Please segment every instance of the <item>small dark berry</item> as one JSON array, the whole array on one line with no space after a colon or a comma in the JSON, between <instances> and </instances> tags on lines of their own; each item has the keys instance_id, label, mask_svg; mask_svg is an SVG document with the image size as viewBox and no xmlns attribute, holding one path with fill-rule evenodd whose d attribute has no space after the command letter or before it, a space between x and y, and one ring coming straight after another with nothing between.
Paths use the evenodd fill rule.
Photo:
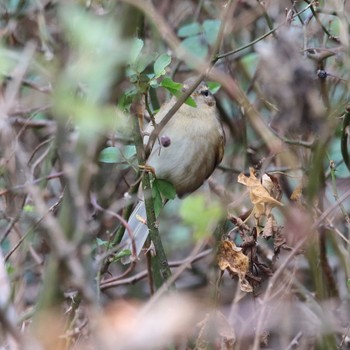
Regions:
<instances>
[{"instance_id":1,"label":"small dark berry","mask_svg":"<svg viewBox=\"0 0 350 350\"><path fill-rule=\"evenodd\" d=\"M165 147L169 147L171 143L171 141L169 137L167 136L161 136L160 141L162 146Z\"/></svg>"},{"instance_id":2,"label":"small dark berry","mask_svg":"<svg viewBox=\"0 0 350 350\"><path fill-rule=\"evenodd\" d=\"M318 69L317 74L320 79L326 79L328 75L328 73L324 70L319 70Z\"/></svg>"}]
</instances>

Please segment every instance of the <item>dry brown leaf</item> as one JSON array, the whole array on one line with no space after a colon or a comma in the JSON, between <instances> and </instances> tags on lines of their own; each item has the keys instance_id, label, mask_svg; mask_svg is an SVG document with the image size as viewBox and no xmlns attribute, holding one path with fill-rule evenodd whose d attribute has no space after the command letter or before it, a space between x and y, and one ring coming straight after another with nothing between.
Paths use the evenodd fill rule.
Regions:
<instances>
[{"instance_id":1,"label":"dry brown leaf","mask_svg":"<svg viewBox=\"0 0 350 350\"><path fill-rule=\"evenodd\" d=\"M261 179L261 183L267 190L270 194L273 192L274 185L272 180L270 176L268 174L264 173Z\"/></svg>"},{"instance_id":2,"label":"dry brown leaf","mask_svg":"<svg viewBox=\"0 0 350 350\"><path fill-rule=\"evenodd\" d=\"M236 246L232 241L224 240L219 244L217 257L218 263L219 268L223 271L228 270L230 274L234 276L238 276L240 285L240 289L245 292L252 292L253 288L245 278L246 274L249 270L249 258L243 254L242 249Z\"/></svg>"},{"instance_id":3,"label":"dry brown leaf","mask_svg":"<svg viewBox=\"0 0 350 350\"><path fill-rule=\"evenodd\" d=\"M250 168L250 176L248 177L241 173L238 177L238 182L246 186L247 186L252 204L254 205L254 214L256 218L258 218L266 214L266 206L269 205L270 207L277 206L283 206L283 204L271 196L267 188L262 185L259 179L255 176L253 168Z\"/></svg>"},{"instance_id":4,"label":"dry brown leaf","mask_svg":"<svg viewBox=\"0 0 350 350\"><path fill-rule=\"evenodd\" d=\"M269 173L265 173L262 177L262 184L268 191L271 196L275 199L279 201L281 200L282 196L282 190L279 181L278 177L274 175Z\"/></svg>"},{"instance_id":5,"label":"dry brown leaf","mask_svg":"<svg viewBox=\"0 0 350 350\"><path fill-rule=\"evenodd\" d=\"M240 287L241 291L248 293L249 293L253 292L253 288L246 278L243 278L239 280L240 282Z\"/></svg>"}]
</instances>

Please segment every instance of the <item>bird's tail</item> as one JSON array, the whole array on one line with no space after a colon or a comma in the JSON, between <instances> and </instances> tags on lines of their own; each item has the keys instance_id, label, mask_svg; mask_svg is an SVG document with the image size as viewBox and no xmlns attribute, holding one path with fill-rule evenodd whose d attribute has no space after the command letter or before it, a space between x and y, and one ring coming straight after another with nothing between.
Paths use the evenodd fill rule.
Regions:
<instances>
[{"instance_id":1,"label":"bird's tail","mask_svg":"<svg viewBox=\"0 0 350 350\"><path fill-rule=\"evenodd\" d=\"M146 223L147 221L146 215L146 211L144 201L140 201L136 206L129 218L128 224L132 232L135 245L136 257L138 257L145 242L148 236L149 230ZM123 249L129 249L132 253L132 240L129 233L126 230L120 244ZM132 260L132 256L128 256L121 259L122 264L129 264Z\"/></svg>"}]
</instances>

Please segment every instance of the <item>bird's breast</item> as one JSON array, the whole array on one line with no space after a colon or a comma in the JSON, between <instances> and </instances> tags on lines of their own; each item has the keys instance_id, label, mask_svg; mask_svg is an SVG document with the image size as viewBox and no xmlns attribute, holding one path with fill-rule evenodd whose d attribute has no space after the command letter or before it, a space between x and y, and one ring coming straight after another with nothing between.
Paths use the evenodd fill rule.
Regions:
<instances>
[{"instance_id":1,"label":"bird's breast","mask_svg":"<svg viewBox=\"0 0 350 350\"><path fill-rule=\"evenodd\" d=\"M190 118L174 116L164 128L159 136L166 136L170 141L169 147L164 147L157 141L152 151L147 164L154 168L157 178L163 179L169 181L175 186L177 193L180 197L195 190L202 185L206 178L212 173L216 166L218 149L222 140L221 125L215 118L194 120Z\"/></svg>"}]
</instances>

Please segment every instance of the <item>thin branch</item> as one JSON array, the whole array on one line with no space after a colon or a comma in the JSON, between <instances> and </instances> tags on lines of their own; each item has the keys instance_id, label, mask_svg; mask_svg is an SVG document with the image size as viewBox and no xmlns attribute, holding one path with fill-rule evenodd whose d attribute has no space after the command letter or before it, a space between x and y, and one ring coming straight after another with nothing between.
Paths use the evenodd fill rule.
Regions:
<instances>
[{"instance_id":1,"label":"thin branch","mask_svg":"<svg viewBox=\"0 0 350 350\"><path fill-rule=\"evenodd\" d=\"M22 85L30 88L43 93L48 94L52 93L52 87L51 85L43 86L38 85L35 83L31 81L26 79L22 79L21 82ZM12 80L14 77L14 76L6 74L5 73L4 78L8 80Z\"/></svg>"},{"instance_id":2,"label":"thin branch","mask_svg":"<svg viewBox=\"0 0 350 350\"><path fill-rule=\"evenodd\" d=\"M25 125L29 127L36 128L46 127L51 126L56 126L56 122L55 121L47 120L33 120L29 122L28 119L18 117L16 118L11 118L9 122L13 125L21 125L19 126ZM38 113L49 109L52 108L52 104L48 104L38 107L32 107L25 109L19 109L9 110L8 113L9 116L20 116L32 114L36 114Z\"/></svg>"},{"instance_id":3,"label":"thin branch","mask_svg":"<svg viewBox=\"0 0 350 350\"><path fill-rule=\"evenodd\" d=\"M149 271L145 270L133 276L121 280L118 278L113 277L108 279L102 280L100 286L102 290L123 285L135 284L137 282L147 277L148 272ZM182 260L175 261L169 262L169 267L173 268L178 267L184 264L189 262L191 264L202 259L212 253L212 249L208 249L192 257L190 256Z\"/></svg>"},{"instance_id":4,"label":"thin branch","mask_svg":"<svg viewBox=\"0 0 350 350\"><path fill-rule=\"evenodd\" d=\"M318 15L313 6L310 6L311 11L318 24L319 24L323 31L328 37L330 39L336 42L337 43L341 43L339 39L331 34L328 30L322 23L320 20ZM309 0L305 0L309 5L313 5L314 1L311 1L311 4Z\"/></svg>"},{"instance_id":5,"label":"thin branch","mask_svg":"<svg viewBox=\"0 0 350 350\"><path fill-rule=\"evenodd\" d=\"M6 263L11 256L18 248L27 237L30 236L45 218L45 216L42 216L39 220L34 223L29 229L14 246L7 254L4 259ZM50 213L55 213L62 202L63 196L63 192L59 197L57 201L48 209L47 214ZM4 236L1 241L3 241L3 239L7 236Z\"/></svg>"},{"instance_id":6,"label":"thin branch","mask_svg":"<svg viewBox=\"0 0 350 350\"><path fill-rule=\"evenodd\" d=\"M43 181L47 181L64 176L64 172L56 172L58 173L53 173L53 174L38 178L30 182L31 185L35 185ZM21 185L17 185L13 187L5 189L1 191L0 192L0 196L2 196L8 193L9 192L15 192L19 190L26 189L26 188L28 185L28 183Z\"/></svg>"},{"instance_id":7,"label":"thin branch","mask_svg":"<svg viewBox=\"0 0 350 350\"><path fill-rule=\"evenodd\" d=\"M122 216L115 212L107 209L102 208L97 202L96 197L92 195L91 198L91 203L93 207L99 211L101 211L110 215L118 219L121 223L126 229L132 243L132 260L133 262L125 272L120 276L117 278L122 278L124 277L134 269L136 263L135 262L137 258L135 241L135 237L133 231L132 231L130 226L128 223Z\"/></svg>"},{"instance_id":8,"label":"thin branch","mask_svg":"<svg viewBox=\"0 0 350 350\"><path fill-rule=\"evenodd\" d=\"M336 201L339 199L339 196L337 188L336 179L336 169L334 161L330 161L330 168L331 180L332 184L333 196ZM343 204L341 203L340 202L339 207L343 215L346 222L350 225L350 219L349 215L346 210Z\"/></svg>"},{"instance_id":9,"label":"thin branch","mask_svg":"<svg viewBox=\"0 0 350 350\"><path fill-rule=\"evenodd\" d=\"M222 19L221 24L218 35L214 44L212 53L211 64L205 62L203 67L201 69L202 72L192 85L188 89L188 90L179 97L177 101L164 117L154 130L150 136L148 143L145 150L146 156L149 154L157 138L161 131L164 127L174 115L177 111L187 99L195 90L196 88L211 70L211 66L216 63L217 57L217 53L223 40L225 27L229 19L233 12L235 4L232 0L230 0L226 6L225 11L223 11Z\"/></svg>"},{"instance_id":10,"label":"thin branch","mask_svg":"<svg viewBox=\"0 0 350 350\"><path fill-rule=\"evenodd\" d=\"M19 209L15 217L10 219L10 221L8 225L5 230L0 239L0 244L2 244L10 233L14 226L19 220L21 217L22 211L20 210ZM28 196L24 196L20 208L24 208L23 207L25 204L27 197Z\"/></svg>"},{"instance_id":11,"label":"thin branch","mask_svg":"<svg viewBox=\"0 0 350 350\"><path fill-rule=\"evenodd\" d=\"M349 336L350 332L350 323L347 328L345 333L343 334L342 339L338 347L339 350L343 349L343 347L345 343L347 337Z\"/></svg>"},{"instance_id":12,"label":"thin branch","mask_svg":"<svg viewBox=\"0 0 350 350\"><path fill-rule=\"evenodd\" d=\"M270 129L273 133L275 135L286 144L294 145L307 148L312 148L315 144L315 142L314 141L308 142L300 140L292 140L282 136L270 126Z\"/></svg>"},{"instance_id":13,"label":"thin branch","mask_svg":"<svg viewBox=\"0 0 350 350\"><path fill-rule=\"evenodd\" d=\"M243 46L237 49L218 55L217 54L216 60L218 60L224 58L228 56L233 55L250 47L261 41L272 34L273 34L279 29L287 23L283 22L267 32L258 38ZM292 18L294 18L298 16L304 12L312 6L315 1L312 1L311 3L298 13L294 14Z\"/></svg>"},{"instance_id":14,"label":"thin branch","mask_svg":"<svg viewBox=\"0 0 350 350\"><path fill-rule=\"evenodd\" d=\"M303 334L301 331L296 334L296 335L292 340L286 349L286 350L290 350L297 349L299 347L301 338L302 338Z\"/></svg>"},{"instance_id":15,"label":"thin branch","mask_svg":"<svg viewBox=\"0 0 350 350\"><path fill-rule=\"evenodd\" d=\"M179 97L174 105L168 112L150 135L149 140L145 149L146 156L149 154L157 138L161 131L164 127L175 114L178 110L192 93L194 92L197 87L205 77L205 74L201 74L189 88Z\"/></svg>"},{"instance_id":16,"label":"thin branch","mask_svg":"<svg viewBox=\"0 0 350 350\"><path fill-rule=\"evenodd\" d=\"M183 272L184 271L191 265L191 259L188 259L188 260L182 263L172 274L169 278L156 292L148 302L145 306L142 311L142 313L147 313L163 295L175 282ZM195 246L192 251L190 255L191 258L191 256L195 256L199 253L203 246L203 242L199 241Z\"/></svg>"}]
</instances>

